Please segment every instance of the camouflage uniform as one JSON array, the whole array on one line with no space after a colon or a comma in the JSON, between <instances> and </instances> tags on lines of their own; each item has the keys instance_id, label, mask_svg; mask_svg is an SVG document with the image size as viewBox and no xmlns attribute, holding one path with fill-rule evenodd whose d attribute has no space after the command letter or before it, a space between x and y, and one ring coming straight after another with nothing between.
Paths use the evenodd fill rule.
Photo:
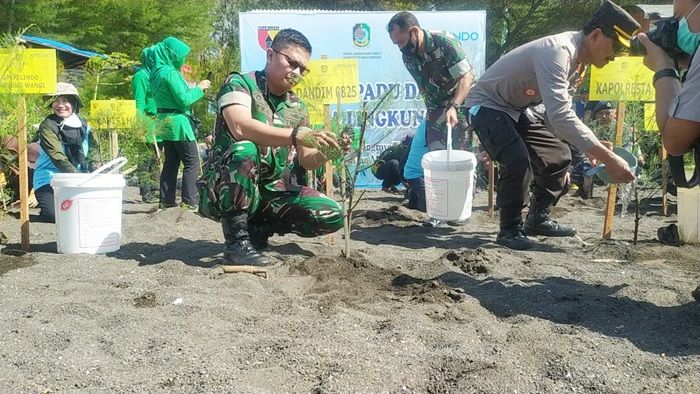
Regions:
<instances>
[{"instance_id":1,"label":"camouflage uniform","mask_svg":"<svg viewBox=\"0 0 700 394\"><path fill-rule=\"evenodd\" d=\"M338 203L315 190L291 181L287 175L294 172L291 165L290 147L271 148L259 146L250 141L239 141L232 137L220 111L228 105L237 104L250 105L252 117L258 121L279 127L308 126L307 107L291 92L280 98L269 93L264 71L246 74L232 73L224 84L217 97L219 108L212 155L198 184L200 199L200 213L214 219L248 213L249 228L265 226L269 234L276 233L280 234L293 233L305 237L311 237L335 232L343 226L342 210Z\"/></svg>"},{"instance_id":2,"label":"camouflage uniform","mask_svg":"<svg viewBox=\"0 0 700 394\"><path fill-rule=\"evenodd\" d=\"M458 79L468 73L473 74L473 70L465 55L459 40L450 33L446 32L430 32L423 29L425 46L425 51L422 57L415 55L411 56L403 55L403 61L407 69L414 79L425 101L427 126L426 141L431 150L442 149L446 146L446 128L445 113L456 89ZM464 111L457 110L458 122L453 129L453 146L460 148L467 130L467 124Z\"/></svg>"},{"instance_id":3,"label":"camouflage uniform","mask_svg":"<svg viewBox=\"0 0 700 394\"><path fill-rule=\"evenodd\" d=\"M599 140L613 142L615 142L616 132L616 121L612 120L607 124L602 124L597 120L593 120L588 125L591 130L595 133ZM625 123L623 126L622 146L624 149L631 150L633 143L632 129Z\"/></svg>"}]
</instances>

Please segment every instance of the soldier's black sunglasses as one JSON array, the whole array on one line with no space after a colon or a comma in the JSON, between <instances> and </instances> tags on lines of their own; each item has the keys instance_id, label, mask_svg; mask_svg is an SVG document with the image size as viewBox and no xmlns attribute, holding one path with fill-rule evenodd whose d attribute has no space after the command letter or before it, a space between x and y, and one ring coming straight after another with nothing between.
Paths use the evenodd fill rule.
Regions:
<instances>
[{"instance_id":1,"label":"soldier's black sunglasses","mask_svg":"<svg viewBox=\"0 0 700 394\"><path fill-rule=\"evenodd\" d=\"M272 49L274 52L284 56L286 60L289 65L293 70L298 68L301 76L307 76L310 71L307 66L301 63L294 59L290 56L284 53L273 48Z\"/></svg>"}]
</instances>

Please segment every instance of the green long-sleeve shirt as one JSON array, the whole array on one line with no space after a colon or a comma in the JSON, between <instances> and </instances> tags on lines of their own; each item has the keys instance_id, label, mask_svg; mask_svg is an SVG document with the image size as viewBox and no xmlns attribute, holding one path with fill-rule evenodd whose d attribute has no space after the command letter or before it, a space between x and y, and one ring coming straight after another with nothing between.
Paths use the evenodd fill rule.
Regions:
<instances>
[{"instance_id":1,"label":"green long-sleeve shirt","mask_svg":"<svg viewBox=\"0 0 700 394\"><path fill-rule=\"evenodd\" d=\"M40 126L38 133L40 143L42 148L46 153L54 165L63 173L75 173L80 172L69 160L64 152L63 145L57 133L49 127L45 121ZM93 163L100 162L99 145L92 132L89 132L87 137L89 147L86 158L88 163Z\"/></svg>"},{"instance_id":2,"label":"green long-sleeve shirt","mask_svg":"<svg viewBox=\"0 0 700 394\"><path fill-rule=\"evenodd\" d=\"M165 110L178 111L167 113L158 113L158 118L161 125L161 136L164 141L194 141L195 137L188 115L192 115L190 106L205 96L202 89L198 87L190 88L179 71L190 49L185 43L173 37L168 37L162 42L155 45L152 54L154 67L151 71L149 85L159 111Z\"/></svg>"}]
</instances>

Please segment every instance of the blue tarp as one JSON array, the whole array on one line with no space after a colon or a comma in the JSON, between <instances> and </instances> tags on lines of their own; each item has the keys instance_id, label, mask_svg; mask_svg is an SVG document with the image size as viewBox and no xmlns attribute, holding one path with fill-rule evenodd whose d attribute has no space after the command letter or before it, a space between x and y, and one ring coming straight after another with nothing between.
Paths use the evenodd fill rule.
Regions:
<instances>
[{"instance_id":1,"label":"blue tarp","mask_svg":"<svg viewBox=\"0 0 700 394\"><path fill-rule=\"evenodd\" d=\"M57 41L39 37L27 35L21 35L21 39L28 43L43 47L53 48L59 51L59 55L64 62L66 67L70 68L84 64L89 58L97 56L103 57L107 57L106 55L90 51L79 49L65 43Z\"/></svg>"}]
</instances>

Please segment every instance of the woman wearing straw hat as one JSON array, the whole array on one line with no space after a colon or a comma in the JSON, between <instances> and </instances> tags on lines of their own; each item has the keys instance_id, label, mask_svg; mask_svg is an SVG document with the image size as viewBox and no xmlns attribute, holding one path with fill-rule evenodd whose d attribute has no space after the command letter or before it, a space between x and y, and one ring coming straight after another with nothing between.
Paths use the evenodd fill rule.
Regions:
<instances>
[{"instance_id":1,"label":"woman wearing straw hat","mask_svg":"<svg viewBox=\"0 0 700 394\"><path fill-rule=\"evenodd\" d=\"M50 183L54 173L69 173L88 172L91 168L99 166L100 157L98 144L85 119L77 115L83 104L78 92L74 85L63 82L59 82L55 93L46 96L50 101L50 108L54 111L40 124L38 133L40 148L33 180L33 185L40 212L36 221L55 223L54 193Z\"/></svg>"}]
</instances>

